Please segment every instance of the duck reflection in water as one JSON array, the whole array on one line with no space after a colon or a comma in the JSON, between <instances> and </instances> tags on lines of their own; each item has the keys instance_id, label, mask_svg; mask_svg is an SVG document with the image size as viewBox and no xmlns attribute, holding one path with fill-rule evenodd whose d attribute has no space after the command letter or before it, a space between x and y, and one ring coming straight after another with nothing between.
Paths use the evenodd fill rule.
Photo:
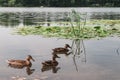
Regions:
<instances>
[{"instance_id":1,"label":"duck reflection in water","mask_svg":"<svg viewBox=\"0 0 120 80\"><path fill-rule=\"evenodd\" d=\"M41 72L42 70L42 72L52 70L53 73L57 73L57 72L60 68L61 67L53 66L42 66Z\"/></svg>"},{"instance_id":2,"label":"duck reflection in water","mask_svg":"<svg viewBox=\"0 0 120 80\"><path fill-rule=\"evenodd\" d=\"M29 54L25 60L13 60L13 59L5 61L8 63L8 66L16 69L22 69L26 67L26 72L29 76L31 74L36 70L34 69L30 69L32 65L31 61L30 60L36 61L32 58L31 54L30 56Z\"/></svg>"},{"instance_id":3,"label":"duck reflection in water","mask_svg":"<svg viewBox=\"0 0 120 80\"><path fill-rule=\"evenodd\" d=\"M67 56L71 54L73 52L69 52L71 48L69 44L65 44L65 47L60 47L52 49L53 51L52 55L53 53L53 55L56 54L65 54Z\"/></svg>"},{"instance_id":4,"label":"duck reflection in water","mask_svg":"<svg viewBox=\"0 0 120 80\"><path fill-rule=\"evenodd\" d=\"M61 67L57 67L59 63L58 62L57 60L56 62L56 58L61 58L55 54L52 56L52 60L49 60L42 62L42 67L41 71L44 72L45 71L52 70L53 73L57 73L57 72L60 68Z\"/></svg>"},{"instance_id":5,"label":"duck reflection in water","mask_svg":"<svg viewBox=\"0 0 120 80\"><path fill-rule=\"evenodd\" d=\"M36 70L34 69L29 68L31 67L26 67L26 72L29 76L30 75Z\"/></svg>"}]
</instances>

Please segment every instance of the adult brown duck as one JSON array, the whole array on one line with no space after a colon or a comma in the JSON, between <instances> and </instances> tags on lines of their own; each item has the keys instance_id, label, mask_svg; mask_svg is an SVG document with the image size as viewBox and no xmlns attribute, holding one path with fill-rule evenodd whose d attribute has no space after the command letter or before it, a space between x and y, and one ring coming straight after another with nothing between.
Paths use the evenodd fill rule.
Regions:
<instances>
[{"instance_id":1,"label":"adult brown duck","mask_svg":"<svg viewBox=\"0 0 120 80\"><path fill-rule=\"evenodd\" d=\"M65 44L65 47L60 47L52 49L54 53L55 52L58 53L56 52L61 53L66 53L70 50L68 48L72 49L71 48L69 45L70 44Z\"/></svg>"},{"instance_id":2,"label":"adult brown duck","mask_svg":"<svg viewBox=\"0 0 120 80\"><path fill-rule=\"evenodd\" d=\"M25 60L15 60L13 59L5 61L10 65L13 66L17 66L23 68L21 67L27 66L31 66L32 64L30 60L36 61L32 58L31 54L30 56L29 54Z\"/></svg>"},{"instance_id":3,"label":"adult brown duck","mask_svg":"<svg viewBox=\"0 0 120 80\"><path fill-rule=\"evenodd\" d=\"M61 58L55 54L52 56L52 60L49 60L42 62L43 67L46 66L57 66L58 65L58 61L57 63L56 58Z\"/></svg>"}]
</instances>

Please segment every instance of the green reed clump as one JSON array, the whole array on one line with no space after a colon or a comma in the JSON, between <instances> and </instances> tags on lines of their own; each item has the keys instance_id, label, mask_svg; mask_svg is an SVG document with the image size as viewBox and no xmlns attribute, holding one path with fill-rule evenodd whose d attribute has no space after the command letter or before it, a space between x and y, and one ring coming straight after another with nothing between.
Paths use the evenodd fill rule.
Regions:
<instances>
[{"instance_id":1,"label":"green reed clump","mask_svg":"<svg viewBox=\"0 0 120 80\"><path fill-rule=\"evenodd\" d=\"M71 31L73 35L73 41L71 47L72 45L72 52L75 58L75 56L80 56L81 54L82 53L87 54L85 52L85 48L83 40L84 37L85 39L85 35L87 39L88 35L88 31L87 28L85 28L86 22L86 15L82 15L74 10L72 10L72 13L71 11L69 19L70 21L71 27ZM85 31L86 29L87 31Z\"/></svg>"},{"instance_id":2,"label":"green reed clump","mask_svg":"<svg viewBox=\"0 0 120 80\"><path fill-rule=\"evenodd\" d=\"M85 28L86 22L86 15L85 13L83 18L83 15L82 15L74 10L72 10L71 14L70 12L70 17L69 18L71 26L72 32L73 33L75 38L83 38L84 26Z\"/></svg>"}]
</instances>

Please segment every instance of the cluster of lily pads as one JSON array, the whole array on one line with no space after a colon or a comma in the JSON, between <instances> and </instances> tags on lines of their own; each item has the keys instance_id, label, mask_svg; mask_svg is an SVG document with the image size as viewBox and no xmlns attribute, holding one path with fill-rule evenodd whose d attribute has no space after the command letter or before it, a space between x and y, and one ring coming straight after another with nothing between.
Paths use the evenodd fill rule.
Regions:
<instances>
[{"instance_id":1,"label":"cluster of lily pads","mask_svg":"<svg viewBox=\"0 0 120 80\"><path fill-rule=\"evenodd\" d=\"M117 35L119 35L120 33L120 20L87 20L87 14L81 14L77 12L75 10L71 10L73 11L69 14L67 25L69 21L69 24L71 25L62 27L60 26L53 26L43 27L45 26L41 27L43 26L27 27L21 27L17 29L17 33L24 35L30 35L28 34L35 35L41 35L51 37L67 38L72 39L86 39L98 37L104 37L116 34Z\"/></svg>"},{"instance_id":2,"label":"cluster of lily pads","mask_svg":"<svg viewBox=\"0 0 120 80\"><path fill-rule=\"evenodd\" d=\"M27 27L23 27L17 28L17 33L18 33L22 35L41 35L49 37L57 37L61 38L76 39L88 39L98 37L106 37L112 35L119 35L120 33L120 20L87 20L87 14L81 14L75 11L76 10L71 10L73 11L69 14L68 21L70 25L68 26L47 26L49 27L41 26Z\"/></svg>"},{"instance_id":3,"label":"cluster of lily pads","mask_svg":"<svg viewBox=\"0 0 120 80\"><path fill-rule=\"evenodd\" d=\"M75 25L74 30L70 27L72 26L68 27L70 26L65 27L53 26L55 27L49 26L51 27L38 26L30 27L28 26L24 27L20 27L16 29L16 31L18 34L25 35L42 35L48 37L56 37L63 38L72 39L77 37L76 36L74 32L76 32L78 34L81 34L81 35L78 37L76 38L90 39L90 38L101 37L105 37L113 35L120 35L120 26L116 25L118 26L109 26L104 24L104 25L99 26L97 25L98 26L91 25L93 26L89 26L87 25L82 28L82 33L82 35L81 32L80 30L80 33L78 27L76 27Z\"/></svg>"}]
</instances>

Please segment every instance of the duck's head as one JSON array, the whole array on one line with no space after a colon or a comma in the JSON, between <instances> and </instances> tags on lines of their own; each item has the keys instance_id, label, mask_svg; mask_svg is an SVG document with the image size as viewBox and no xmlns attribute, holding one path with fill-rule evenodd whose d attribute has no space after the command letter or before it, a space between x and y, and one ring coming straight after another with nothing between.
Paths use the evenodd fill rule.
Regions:
<instances>
[{"instance_id":1,"label":"duck's head","mask_svg":"<svg viewBox=\"0 0 120 80\"><path fill-rule=\"evenodd\" d=\"M29 60L35 61L32 57L31 55L28 55L26 59L26 60L31 61Z\"/></svg>"},{"instance_id":2,"label":"duck's head","mask_svg":"<svg viewBox=\"0 0 120 80\"><path fill-rule=\"evenodd\" d=\"M65 48L71 48L69 44L65 44Z\"/></svg>"}]
</instances>

